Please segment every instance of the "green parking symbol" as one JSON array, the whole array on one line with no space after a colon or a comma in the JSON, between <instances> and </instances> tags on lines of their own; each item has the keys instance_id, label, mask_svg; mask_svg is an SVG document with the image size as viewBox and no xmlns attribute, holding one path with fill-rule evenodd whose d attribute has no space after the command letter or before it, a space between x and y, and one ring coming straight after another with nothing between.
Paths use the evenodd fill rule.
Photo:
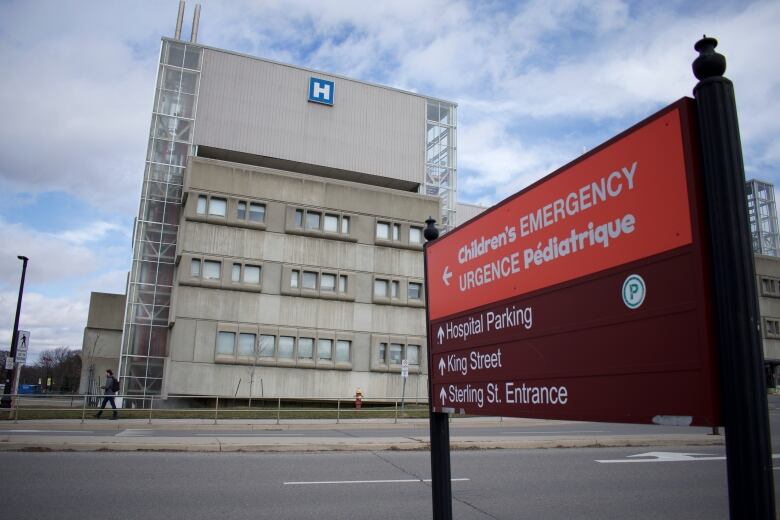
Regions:
<instances>
[{"instance_id":1,"label":"green parking symbol","mask_svg":"<svg viewBox=\"0 0 780 520\"><path fill-rule=\"evenodd\" d=\"M646 286L642 277L636 274L632 274L626 278L623 284L622 291L622 296L624 304L630 309L636 309L641 306L644 301L646 294Z\"/></svg>"}]
</instances>

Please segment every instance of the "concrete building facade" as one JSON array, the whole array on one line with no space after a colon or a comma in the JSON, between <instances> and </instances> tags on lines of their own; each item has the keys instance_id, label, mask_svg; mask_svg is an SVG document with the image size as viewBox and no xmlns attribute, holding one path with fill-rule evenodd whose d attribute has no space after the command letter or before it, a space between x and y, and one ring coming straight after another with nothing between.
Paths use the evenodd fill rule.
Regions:
<instances>
[{"instance_id":1,"label":"concrete building facade","mask_svg":"<svg viewBox=\"0 0 780 520\"><path fill-rule=\"evenodd\" d=\"M82 368L79 388L79 392L83 394L101 394L100 386L104 384L105 370L110 369L116 373L118 368L124 313L126 299L124 294L115 294L92 292L90 296L90 302L87 322L84 332L82 347Z\"/></svg>"},{"instance_id":2,"label":"concrete building facade","mask_svg":"<svg viewBox=\"0 0 780 520\"><path fill-rule=\"evenodd\" d=\"M424 397L427 393L423 280L422 227L425 219L434 215L445 230L456 223L456 105L450 102L173 39L163 37L138 218L134 227L133 263L128 282L119 368L123 394L130 396L345 397L361 388L367 397L394 397L401 394L401 362L408 363L407 395Z\"/></svg>"}]
</instances>

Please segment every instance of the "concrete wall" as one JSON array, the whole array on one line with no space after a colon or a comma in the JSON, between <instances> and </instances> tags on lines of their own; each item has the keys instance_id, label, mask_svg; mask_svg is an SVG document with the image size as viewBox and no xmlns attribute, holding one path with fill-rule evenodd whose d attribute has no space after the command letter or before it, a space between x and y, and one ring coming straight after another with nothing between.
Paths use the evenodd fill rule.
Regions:
<instances>
[{"instance_id":1,"label":"concrete wall","mask_svg":"<svg viewBox=\"0 0 780 520\"><path fill-rule=\"evenodd\" d=\"M419 365L411 365L406 396L426 394L425 328L422 243L412 239L422 232L424 218L439 211L437 198L382 188L194 157L188 167L185 189L186 197L177 246L177 266L171 314L170 357L166 364L164 394L272 397L348 397L361 387L367 398L401 397L400 364L378 361L383 345L401 345L405 356L419 350ZM296 346L304 338L351 342L348 361L280 357L278 345L281 337L294 338ZM275 336L277 350L272 358L216 353L218 332ZM261 276L258 284L232 280L232 267L260 266ZM262 222L238 218L239 202L262 204L266 214ZM201 273L193 277L193 262L203 266L207 261L220 263L219 279L209 281ZM198 211L199 199L208 208L214 198L227 203L227 214L221 217ZM319 284L312 289L290 283L294 272L315 274ZM305 222L309 212L320 214L320 229L296 225L297 210ZM374 294L376 280L396 286L399 292L382 297ZM329 289L323 285L325 275L345 280L345 288ZM337 231L327 231L322 224L326 215L338 222ZM389 226L387 239L377 238L377 223ZM343 219L348 219L348 229L340 227Z\"/></svg>"},{"instance_id":2,"label":"concrete wall","mask_svg":"<svg viewBox=\"0 0 780 520\"><path fill-rule=\"evenodd\" d=\"M85 327L82 345L82 369L79 388L79 393L95 392L97 387L104 383L106 369L110 369L117 373L120 353L123 319L125 308L125 295L92 292L90 298L90 305L88 313L87 326ZM90 388L90 377L92 382L92 388Z\"/></svg>"},{"instance_id":3,"label":"concrete wall","mask_svg":"<svg viewBox=\"0 0 780 520\"><path fill-rule=\"evenodd\" d=\"M204 52L194 135L194 144L301 163L423 183L425 155L425 98L418 95L214 49L205 48ZM333 107L307 102L310 77L333 81L335 90Z\"/></svg>"},{"instance_id":4,"label":"concrete wall","mask_svg":"<svg viewBox=\"0 0 780 520\"><path fill-rule=\"evenodd\" d=\"M780 321L780 258L771 256L755 255L755 266L757 281L757 290L759 297L759 309L762 320L761 328L765 360L770 361L780 362L780 335L772 334L766 322L767 319ZM766 290L773 286L776 291Z\"/></svg>"}]
</instances>

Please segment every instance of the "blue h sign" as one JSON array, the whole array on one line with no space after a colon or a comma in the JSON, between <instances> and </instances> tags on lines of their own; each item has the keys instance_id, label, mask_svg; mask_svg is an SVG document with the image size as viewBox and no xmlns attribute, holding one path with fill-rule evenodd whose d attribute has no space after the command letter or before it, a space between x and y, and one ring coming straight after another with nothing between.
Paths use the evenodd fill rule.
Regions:
<instances>
[{"instance_id":1,"label":"blue h sign","mask_svg":"<svg viewBox=\"0 0 780 520\"><path fill-rule=\"evenodd\" d=\"M334 82L332 81L311 77L310 80L308 101L333 106L334 92Z\"/></svg>"}]
</instances>

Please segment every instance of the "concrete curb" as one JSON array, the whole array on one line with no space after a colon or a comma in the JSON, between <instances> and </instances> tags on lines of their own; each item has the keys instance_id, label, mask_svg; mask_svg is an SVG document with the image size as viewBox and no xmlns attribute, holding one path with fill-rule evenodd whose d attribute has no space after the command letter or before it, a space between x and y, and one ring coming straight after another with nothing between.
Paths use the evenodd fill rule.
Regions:
<instances>
[{"instance_id":1,"label":"concrete curb","mask_svg":"<svg viewBox=\"0 0 780 520\"><path fill-rule=\"evenodd\" d=\"M159 451L174 452L318 452L341 451L394 451L429 450L428 437L393 437L382 439L305 438L298 442L291 442L289 438L271 438L259 439L210 437L202 438L143 438L67 437L17 437L0 439L0 451L64 451L109 452ZM586 448L611 447L715 446L725 444L722 436L698 435L676 435L652 436L628 435L620 436L576 438L559 436L551 437L481 439L464 437L451 439L451 450L517 449Z\"/></svg>"}]
</instances>

